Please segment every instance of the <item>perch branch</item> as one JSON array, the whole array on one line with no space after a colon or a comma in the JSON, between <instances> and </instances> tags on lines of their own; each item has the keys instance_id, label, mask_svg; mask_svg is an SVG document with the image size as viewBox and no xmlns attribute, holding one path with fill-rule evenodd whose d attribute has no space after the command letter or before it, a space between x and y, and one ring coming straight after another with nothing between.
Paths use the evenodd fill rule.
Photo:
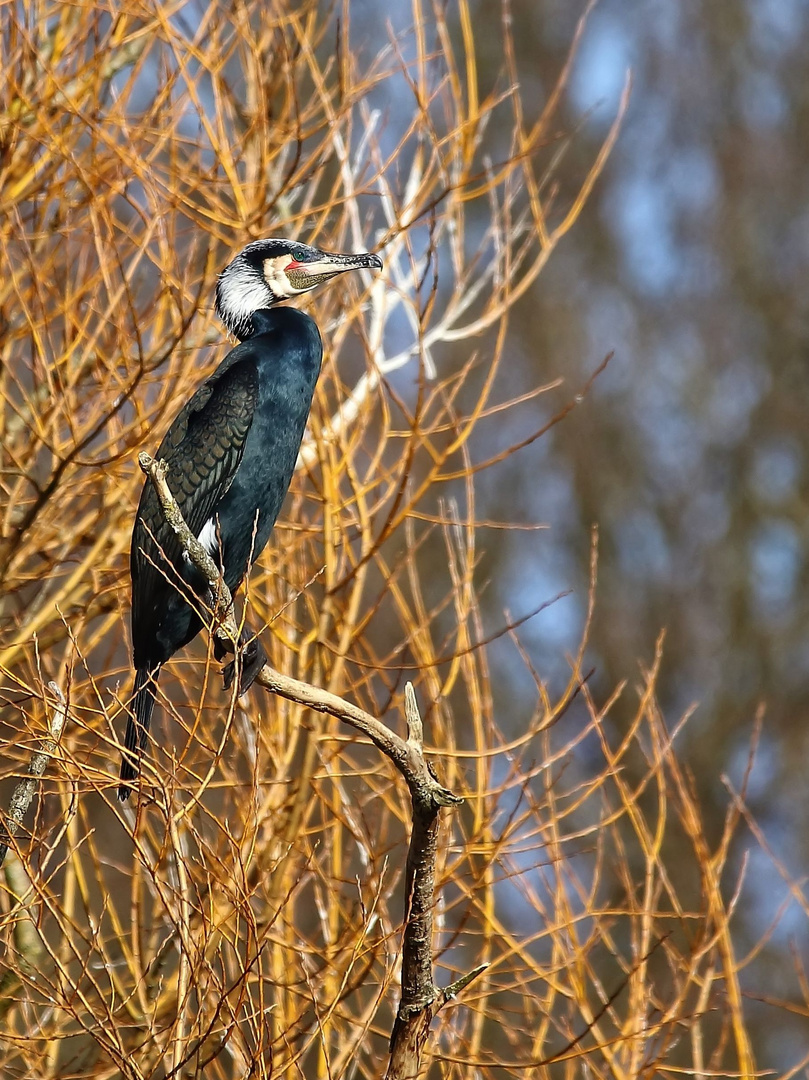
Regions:
<instances>
[{"instance_id":1,"label":"perch branch","mask_svg":"<svg viewBox=\"0 0 809 1080\"><path fill-rule=\"evenodd\" d=\"M487 967L483 964L444 989L436 988L433 977L432 945L435 874L440 808L460 805L464 800L441 785L433 775L423 754L423 728L412 683L405 686L406 740L364 710L330 692L283 674L265 663L255 681L269 691L311 709L334 716L365 735L384 754L389 757L406 782L411 796L413 819L406 866L405 923L402 953L402 984L401 999L391 1037L389 1064L385 1080L406 1080L416 1077L432 1017ZM239 629L234 616L232 597L215 563L187 526L167 484L167 464L141 453L138 463L154 485L164 514L189 558L205 577L209 587L208 601L212 615L211 632L230 652L238 648Z\"/></svg>"},{"instance_id":2,"label":"perch branch","mask_svg":"<svg viewBox=\"0 0 809 1080\"><path fill-rule=\"evenodd\" d=\"M419 799L433 802L436 807L452 805L460 800L437 782L430 772L420 750L409 740L403 739L366 711L330 692L283 674L266 663L254 681L271 692L316 711L329 714L353 727L369 738L380 751L389 757L405 778L412 796L415 790ZM213 559L188 528L168 485L166 464L141 453L139 463L154 485L165 516L191 560L206 578L209 588L208 603L213 617L211 631L224 647L233 652L239 639L239 629L234 616L232 597Z\"/></svg>"}]
</instances>

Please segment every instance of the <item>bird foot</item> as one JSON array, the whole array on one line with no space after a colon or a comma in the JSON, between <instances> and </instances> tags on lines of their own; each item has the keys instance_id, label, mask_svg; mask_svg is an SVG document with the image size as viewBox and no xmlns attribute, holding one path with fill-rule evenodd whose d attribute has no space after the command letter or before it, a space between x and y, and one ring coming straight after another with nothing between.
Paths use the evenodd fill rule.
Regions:
<instances>
[{"instance_id":1,"label":"bird foot","mask_svg":"<svg viewBox=\"0 0 809 1080\"><path fill-rule=\"evenodd\" d=\"M258 639L245 635L240 639L239 650L241 661L239 675L239 696L245 693L255 680L261 669L269 661L266 652ZM233 684L236 674L236 663L235 658L225 665L222 672L225 691L229 690ZM221 661L226 654L226 650L220 642L216 641L214 650L216 659Z\"/></svg>"}]
</instances>

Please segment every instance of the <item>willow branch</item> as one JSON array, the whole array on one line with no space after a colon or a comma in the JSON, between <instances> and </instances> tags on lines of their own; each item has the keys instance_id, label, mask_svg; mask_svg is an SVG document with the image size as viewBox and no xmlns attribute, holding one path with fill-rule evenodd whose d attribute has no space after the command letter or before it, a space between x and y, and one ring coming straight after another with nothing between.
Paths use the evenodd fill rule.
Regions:
<instances>
[{"instance_id":1,"label":"willow branch","mask_svg":"<svg viewBox=\"0 0 809 1080\"><path fill-rule=\"evenodd\" d=\"M48 688L56 700L56 706L49 721L49 736L43 740L41 749L34 752L26 774L17 785L12 794L5 823L0 828L0 863L3 867L7 889L14 901L11 913L14 919L14 932L16 965L7 957L8 965L0 981L0 1020L6 1015L14 1003L16 994L25 977L34 978L41 969L44 947L31 910L30 896L31 884L25 869L15 852L7 859L11 839L17 835L47 766L56 751L65 723L68 703L56 682L49 682Z\"/></svg>"},{"instance_id":2,"label":"willow branch","mask_svg":"<svg viewBox=\"0 0 809 1080\"><path fill-rule=\"evenodd\" d=\"M55 682L49 682L48 687L56 700L57 704L49 723L50 736L43 740L42 747L32 755L26 774L17 785L12 794L5 823L0 828L0 866L5 861L11 839L18 834L23 819L32 801L48 763L55 753L62 733L66 717L67 703L61 690Z\"/></svg>"}]
</instances>

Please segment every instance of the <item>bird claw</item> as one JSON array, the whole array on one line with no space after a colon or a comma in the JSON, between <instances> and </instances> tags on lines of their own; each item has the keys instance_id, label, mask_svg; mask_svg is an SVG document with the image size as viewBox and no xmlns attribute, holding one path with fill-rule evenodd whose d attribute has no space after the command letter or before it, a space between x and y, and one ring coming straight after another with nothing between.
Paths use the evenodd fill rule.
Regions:
<instances>
[{"instance_id":1,"label":"bird claw","mask_svg":"<svg viewBox=\"0 0 809 1080\"><path fill-rule=\"evenodd\" d=\"M238 695L244 694L252 685L262 668L268 661L267 655L258 638L250 638L245 642L240 644L240 651L241 659ZM224 690L228 691L232 687L236 673L236 663L235 659L227 663L223 669Z\"/></svg>"}]
</instances>

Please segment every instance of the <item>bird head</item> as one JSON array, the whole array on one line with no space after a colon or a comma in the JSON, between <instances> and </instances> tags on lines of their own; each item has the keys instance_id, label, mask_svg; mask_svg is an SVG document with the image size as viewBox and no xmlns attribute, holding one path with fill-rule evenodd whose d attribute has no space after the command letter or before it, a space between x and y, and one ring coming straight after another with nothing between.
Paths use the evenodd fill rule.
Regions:
<instances>
[{"instance_id":1,"label":"bird head","mask_svg":"<svg viewBox=\"0 0 809 1080\"><path fill-rule=\"evenodd\" d=\"M377 256L369 253L351 254L335 254L298 242L281 239L264 239L251 242L228 264L218 277L216 293L216 313L229 330L242 341L253 334L252 316L254 312L271 307L277 303L307 292L338 274L361 268L381 268L382 264Z\"/></svg>"}]
</instances>

